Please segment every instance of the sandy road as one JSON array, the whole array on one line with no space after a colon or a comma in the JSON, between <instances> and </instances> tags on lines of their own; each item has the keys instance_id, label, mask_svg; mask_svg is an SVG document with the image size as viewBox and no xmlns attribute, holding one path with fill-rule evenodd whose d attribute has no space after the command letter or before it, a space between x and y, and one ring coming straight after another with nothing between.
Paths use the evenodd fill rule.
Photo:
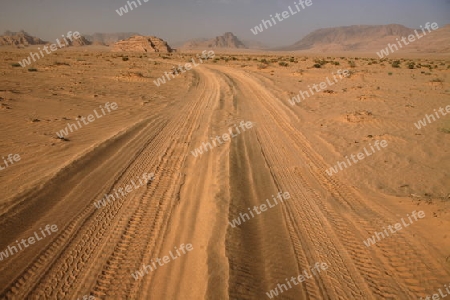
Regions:
<instances>
[{"instance_id":1,"label":"sandy road","mask_svg":"<svg viewBox=\"0 0 450 300\"><path fill-rule=\"evenodd\" d=\"M0 299L74 299L89 294L103 299L265 299L267 291L317 262L324 262L330 267L327 271L283 293L278 299L412 299L434 293L450 281L450 271L443 266L442 254L426 243L426 237L419 237L413 227L368 248L361 242L376 231L380 231L387 224L397 223L399 218L382 206L373 202L338 179L328 177L323 171L329 166L302 133L295 111L278 98L276 89L251 74L224 67L203 66L195 70L194 84L184 99L174 99L173 105L149 114L148 118L124 131L74 162L44 185L21 197L18 205L0 220L1 228L17 238L30 235L37 224L56 223L60 228L57 235L41 242L39 251L23 252L0 265ZM155 182L99 210L92 205L102 195L125 185L145 172L155 172ZM189 152L211 138L224 133L242 120L255 122L254 128L196 158ZM263 203L279 191L289 191L291 199L235 228L230 227L228 222L255 205ZM131 274L156 257L162 257L183 243L193 244L194 250L135 281ZM16 239L10 238L1 244L8 244Z\"/></svg>"}]
</instances>

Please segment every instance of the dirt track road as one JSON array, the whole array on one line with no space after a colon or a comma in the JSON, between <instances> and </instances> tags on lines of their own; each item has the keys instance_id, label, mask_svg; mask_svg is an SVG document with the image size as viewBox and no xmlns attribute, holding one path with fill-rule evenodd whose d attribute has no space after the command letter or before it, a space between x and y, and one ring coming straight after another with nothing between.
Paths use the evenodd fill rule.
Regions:
<instances>
[{"instance_id":1,"label":"dirt track road","mask_svg":"<svg viewBox=\"0 0 450 300\"><path fill-rule=\"evenodd\" d=\"M266 299L266 293L292 276L296 277L317 262L326 263L329 269L281 294L277 299L413 299L434 293L450 281L450 272L439 249L427 243L427 237L419 234L413 226L368 248L363 244L364 240L387 225L398 223L401 217L337 177L330 177L323 171L329 167L315 147L302 133L301 119L285 99L278 98L280 91L264 77L239 70L217 66L203 66L195 70L195 80L187 95L161 110L149 110L147 118L122 132L69 165L47 183L22 196L18 204L0 218L1 228L17 238L1 241L5 246L24 236L30 236L42 224L58 224L59 232L40 242L41 252L26 251L0 264L0 299L72 299L91 294L100 299ZM93 203L105 194L125 185L146 172L155 172L155 179L152 183L100 209L94 208ZM222 135L241 120L253 122L254 127L196 158L190 152L217 135ZM193 244L193 250L137 280L130 275L156 257L163 257L176 247L188 243ZM261 204L279 192L289 192L291 198L233 229L228 223L252 207Z\"/></svg>"}]
</instances>

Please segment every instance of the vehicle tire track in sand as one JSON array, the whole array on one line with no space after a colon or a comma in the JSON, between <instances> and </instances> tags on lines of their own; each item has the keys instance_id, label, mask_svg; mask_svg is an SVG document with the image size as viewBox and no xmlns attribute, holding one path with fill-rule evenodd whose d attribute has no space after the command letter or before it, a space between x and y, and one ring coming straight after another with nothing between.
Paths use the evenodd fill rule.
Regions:
<instances>
[{"instance_id":1,"label":"vehicle tire track in sand","mask_svg":"<svg viewBox=\"0 0 450 300\"><path fill-rule=\"evenodd\" d=\"M113 161L125 168L106 192L112 191L115 187L122 187L144 172L155 172L156 178L144 195L144 188L97 211L92 204L101 193L97 192L88 202L88 206L61 232L58 237L30 266L28 270L21 275L2 292L2 297L13 299L38 296L48 298L74 296L89 293L93 281L91 276L98 276L93 271L98 270L103 274L99 276L98 284L94 288L95 294L100 296L107 290L109 295L126 295L132 284L125 285L133 280L128 265L133 266L132 272L142 262L134 259L143 254L146 243L141 241L150 235L155 235L160 231L164 235L163 223L170 215L170 210L166 211L172 204L180 174L175 170L179 170L186 155L189 137L197 123L198 116L204 109L205 104L197 94L180 103L180 107L175 113L167 112L169 121L161 122L148 121L144 122L150 124L157 123L156 126L141 126L139 131L130 133L132 140L119 146L125 150L121 156L134 158L130 161ZM113 279L109 278L107 271L115 267L114 263L116 258L123 259L126 253L126 260L121 260L120 274L115 273ZM148 227L136 229L139 225L139 219L144 212L148 214L143 217L146 225L153 224L154 230ZM132 242L141 249L132 249L133 256L129 255ZM91 165L89 156L84 163L84 167ZM112 251L109 258L101 251ZM105 278L110 281L104 289ZM135 216L130 216L132 211L136 211ZM98 266L106 265L103 271ZM75 174L80 170L73 168ZM70 185L65 188L70 191Z\"/></svg>"},{"instance_id":2,"label":"vehicle tire track in sand","mask_svg":"<svg viewBox=\"0 0 450 300\"><path fill-rule=\"evenodd\" d=\"M58 223L59 233L40 242L40 253L25 251L3 263L0 268L0 299L75 299L81 295L91 294L101 299L264 299L268 291L318 262L326 262L329 269L281 294L277 299L410 299L432 293L450 279L449 272L439 259L433 257L434 252L409 231L402 231L367 249L362 242L385 225L397 223L397 217L378 204L372 203L336 177L329 177L323 172L328 166L301 132L295 113L294 109L275 96L274 88L243 72L229 68L206 65L190 72L193 80L186 98L173 100L170 105L150 113L147 118L88 151L70 163L45 184L17 197L15 206L0 221L1 228L12 231L10 239L0 238L1 243L8 244L17 238L27 235L44 224ZM254 122L254 128L194 159L190 152L215 136L228 132L228 128L242 120ZM127 184L144 173L155 173L154 181L98 210L92 204L103 195ZM136 280L130 275L155 258L163 256L182 243L191 243L195 246L192 252ZM234 228L228 223L255 205L259 205L279 191L289 192L292 198Z\"/></svg>"},{"instance_id":3,"label":"vehicle tire track in sand","mask_svg":"<svg viewBox=\"0 0 450 300\"><path fill-rule=\"evenodd\" d=\"M294 229L297 223L302 225L295 234L301 239L309 236L308 241L301 245L310 249L317 260L332 256L329 260L324 260L331 266L326 275L333 279L332 286L325 284L329 290L334 289L337 297L378 297L393 298L401 296L409 298L426 293L432 293L434 287L444 285L448 274L428 250L408 233L400 232L394 237L386 239L370 249L365 247L361 242L376 231L380 231L384 225L399 222L380 207L368 202L334 178L325 177L324 172L326 165L296 128L289 123L291 111L271 94L249 76L230 69L219 68L229 76L234 78L246 97L246 111L256 111L258 136L276 181L287 190L302 200L302 206L289 202L286 206L287 213L296 212ZM333 197L324 197L315 191L317 186ZM412 258L405 261L401 253L407 253ZM299 158L295 160L295 152ZM316 226L322 230L314 230Z\"/></svg>"}]
</instances>

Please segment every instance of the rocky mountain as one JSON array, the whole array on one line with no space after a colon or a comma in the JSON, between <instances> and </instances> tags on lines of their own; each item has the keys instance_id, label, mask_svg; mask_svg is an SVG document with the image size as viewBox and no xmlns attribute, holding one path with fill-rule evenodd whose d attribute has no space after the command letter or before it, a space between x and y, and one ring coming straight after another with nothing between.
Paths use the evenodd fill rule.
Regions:
<instances>
[{"instance_id":1,"label":"rocky mountain","mask_svg":"<svg viewBox=\"0 0 450 300\"><path fill-rule=\"evenodd\" d=\"M139 35L139 33L129 32L120 32L116 33L95 33L91 35L85 35L85 38L94 45L106 45L108 46L113 44L121 40L124 40L129 38L132 36Z\"/></svg>"},{"instance_id":2,"label":"rocky mountain","mask_svg":"<svg viewBox=\"0 0 450 300\"><path fill-rule=\"evenodd\" d=\"M1 36L0 37L0 46L6 45L10 45L18 47L22 47L30 45L38 45L45 44L49 43L40 39L41 38L34 37L30 35L26 32L22 30L19 32L5 31L5 33Z\"/></svg>"},{"instance_id":3,"label":"rocky mountain","mask_svg":"<svg viewBox=\"0 0 450 300\"><path fill-rule=\"evenodd\" d=\"M395 38L407 37L409 35L414 33L414 29L408 28L402 25L394 24L388 25L358 25L330 28L319 29L314 31L296 43L290 46L281 48L276 50L287 50L291 51L300 50L338 51L354 51L365 50L370 51L384 47L390 42L392 43L396 41Z\"/></svg>"},{"instance_id":4,"label":"rocky mountain","mask_svg":"<svg viewBox=\"0 0 450 300\"><path fill-rule=\"evenodd\" d=\"M72 41L68 40L70 46L78 47L81 46L91 45L92 43L85 38L85 36L81 36L81 37L77 39L73 39Z\"/></svg>"},{"instance_id":5,"label":"rocky mountain","mask_svg":"<svg viewBox=\"0 0 450 300\"><path fill-rule=\"evenodd\" d=\"M184 44L181 48L186 50L191 49L200 49L217 48L240 49L247 49L247 46L241 41L231 32L228 32L223 35L210 39L198 39L189 41Z\"/></svg>"},{"instance_id":6,"label":"rocky mountain","mask_svg":"<svg viewBox=\"0 0 450 300\"><path fill-rule=\"evenodd\" d=\"M117 52L158 52L167 53L175 51L167 44L167 42L157 37L153 36L140 36L136 35L138 36L133 36L125 40L117 42L110 47L112 47L112 51Z\"/></svg>"},{"instance_id":7,"label":"rocky mountain","mask_svg":"<svg viewBox=\"0 0 450 300\"><path fill-rule=\"evenodd\" d=\"M450 24L431 32L432 33L427 34L427 38L423 38L415 42L410 44L409 49L414 52L435 53L450 53Z\"/></svg>"}]
</instances>

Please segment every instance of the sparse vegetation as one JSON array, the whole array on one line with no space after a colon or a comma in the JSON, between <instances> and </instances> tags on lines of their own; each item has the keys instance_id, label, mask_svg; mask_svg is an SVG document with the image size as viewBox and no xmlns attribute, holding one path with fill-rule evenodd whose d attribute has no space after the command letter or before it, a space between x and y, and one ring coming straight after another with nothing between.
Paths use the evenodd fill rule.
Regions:
<instances>
[{"instance_id":1,"label":"sparse vegetation","mask_svg":"<svg viewBox=\"0 0 450 300\"><path fill-rule=\"evenodd\" d=\"M20 67L22 66L18 63L14 63L10 65L13 67Z\"/></svg>"},{"instance_id":2,"label":"sparse vegetation","mask_svg":"<svg viewBox=\"0 0 450 300\"><path fill-rule=\"evenodd\" d=\"M36 72L39 71L35 68L29 68L28 71L31 72Z\"/></svg>"},{"instance_id":3,"label":"sparse vegetation","mask_svg":"<svg viewBox=\"0 0 450 300\"><path fill-rule=\"evenodd\" d=\"M54 65L59 66L63 65L67 66L71 66L70 65L69 63L56 61L54 64Z\"/></svg>"},{"instance_id":4,"label":"sparse vegetation","mask_svg":"<svg viewBox=\"0 0 450 300\"><path fill-rule=\"evenodd\" d=\"M269 66L266 64L258 64L257 67L257 69L265 69Z\"/></svg>"},{"instance_id":5,"label":"sparse vegetation","mask_svg":"<svg viewBox=\"0 0 450 300\"><path fill-rule=\"evenodd\" d=\"M395 60L397 61L393 61L391 65L393 68L400 68L401 63L400 60Z\"/></svg>"}]
</instances>

